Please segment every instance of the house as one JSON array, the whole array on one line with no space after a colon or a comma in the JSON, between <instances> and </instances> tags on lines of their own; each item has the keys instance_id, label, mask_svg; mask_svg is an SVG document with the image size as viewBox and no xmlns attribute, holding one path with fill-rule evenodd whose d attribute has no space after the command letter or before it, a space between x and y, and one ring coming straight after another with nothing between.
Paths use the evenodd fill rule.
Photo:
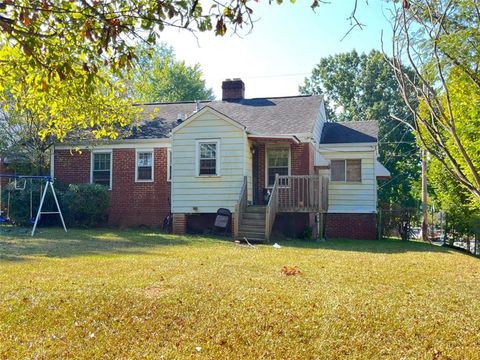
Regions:
<instances>
[{"instance_id":1,"label":"house","mask_svg":"<svg viewBox=\"0 0 480 360\"><path fill-rule=\"evenodd\" d=\"M55 146L52 159L52 176L62 183L98 183L108 186L111 191L110 224L123 226L142 225L159 226L167 214L173 212L173 231L178 234L213 226L217 209L226 208L232 212L232 233L237 237L264 240L276 232L291 236L300 234L308 227L315 229L315 213L327 237L338 237L372 239L376 238L377 178L389 175L387 170L378 162L377 125L374 121L341 123L326 122L323 97L318 95L269 98L244 99L245 85L241 79L223 81L222 101L210 101L144 104L144 119L128 137L92 147L75 144L62 144ZM82 150L76 153L72 148L80 146Z\"/></svg>"}]
</instances>

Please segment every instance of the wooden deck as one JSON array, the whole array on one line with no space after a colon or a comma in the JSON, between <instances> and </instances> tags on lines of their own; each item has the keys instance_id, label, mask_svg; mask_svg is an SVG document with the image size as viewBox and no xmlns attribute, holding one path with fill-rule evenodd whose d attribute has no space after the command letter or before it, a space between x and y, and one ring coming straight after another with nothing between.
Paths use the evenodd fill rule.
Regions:
<instances>
[{"instance_id":1,"label":"wooden deck","mask_svg":"<svg viewBox=\"0 0 480 360\"><path fill-rule=\"evenodd\" d=\"M270 198L266 208L265 227L265 237L268 242L277 213L323 213L327 211L328 205L328 178L320 175L300 175L280 176L277 174Z\"/></svg>"},{"instance_id":2,"label":"wooden deck","mask_svg":"<svg viewBox=\"0 0 480 360\"><path fill-rule=\"evenodd\" d=\"M276 190L277 194L276 199L277 212L294 212L317 213L326 211L328 196L328 178L316 175L300 175L296 176L278 176L276 180L278 183Z\"/></svg>"},{"instance_id":3,"label":"wooden deck","mask_svg":"<svg viewBox=\"0 0 480 360\"><path fill-rule=\"evenodd\" d=\"M281 176L277 175L271 193L267 206L247 206L247 180L245 179L235 211L234 224L234 236L241 239L245 237L256 241L269 240L275 219L278 213L326 213L328 205L328 178L317 175L303 175Z\"/></svg>"}]
</instances>

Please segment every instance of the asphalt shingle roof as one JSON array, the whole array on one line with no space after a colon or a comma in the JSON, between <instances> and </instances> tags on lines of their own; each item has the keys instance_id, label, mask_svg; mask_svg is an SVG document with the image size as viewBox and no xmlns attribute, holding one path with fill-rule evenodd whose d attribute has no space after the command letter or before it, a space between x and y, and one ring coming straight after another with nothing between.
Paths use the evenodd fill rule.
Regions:
<instances>
[{"instance_id":1,"label":"asphalt shingle roof","mask_svg":"<svg viewBox=\"0 0 480 360\"><path fill-rule=\"evenodd\" d=\"M245 126L250 133L261 135L275 135L311 133L324 97L316 95L310 96L301 96L273 98L244 99L236 101L203 101L199 103L199 109L209 106ZM163 103L142 105L144 110L140 121L133 130L129 138L162 138L167 137L170 131L180 123L176 121L180 117L184 120L194 113L196 106L196 102L179 102L177 103Z\"/></svg>"},{"instance_id":2,"label":"asphalt shingle roof","mask_svg":"<svg viewBox=\"0 0 480 360\"><path fill-rule=\"evenodd\" d=\"M375 121L350 121L348 122L341 122L337 123L333 122L328 122L324 124L324 126L320 142L322 144L354 143L362 143L377 142L378 132L378 123Z\"/></svg>"},{"instance_id":3,"label":"asphalt shingle roof","mask_svg":"<svg viewBox=\"0 0 480 360\"><path fill-rule=\"evenodd\" d=\"M324 97L316 95L286 97L246 99L235 101L202 101L198 103L199 110L206 106L210 107L229 117L233 120L245 126L250 133L258 135L287 135L311 133ZM180 124L178 118L184 120L196 112L197 106L196 102L178 102L174 103L158 103L141 105L143 110L140 120L133 128L128 138L133 139L146 139L165 138L169 136L172 129ZM329 122L325 123L321 138L321 144L377 142L378 126L377 121L352 121L339 123Z\"/></svg>"}]
</instances>

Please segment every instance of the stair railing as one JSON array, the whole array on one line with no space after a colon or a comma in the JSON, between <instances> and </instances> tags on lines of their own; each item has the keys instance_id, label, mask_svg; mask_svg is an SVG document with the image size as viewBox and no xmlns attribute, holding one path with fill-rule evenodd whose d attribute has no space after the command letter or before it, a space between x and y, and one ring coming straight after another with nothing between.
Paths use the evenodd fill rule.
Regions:
<instances>
[{"instance_id":1,"label":"stair railing","mask_svg":"<svg viewBox=\"0 0 480 360\"><path fill-rule=\"evenodd\" d=\"M269 199L268 203L266 207L265 222L265 240L269 242L272 229L274 224L278 209L278 190L279 176L277 173L275 176L275 180Z\"/></svg>"},{"instance_id":2,"label":"stair railing","mask_svg":"<svg viewBox=\"0 0 480 360\"><path fill-rule=\"evenodd\" d=\"M243 184L242 187L237 204L235 206L235 211L233 217L234 218L233 235L235 238L238 236L240 223L247 206L248 197L247 184L247 176L244 176Z\"/></svg>"}]
</instances>

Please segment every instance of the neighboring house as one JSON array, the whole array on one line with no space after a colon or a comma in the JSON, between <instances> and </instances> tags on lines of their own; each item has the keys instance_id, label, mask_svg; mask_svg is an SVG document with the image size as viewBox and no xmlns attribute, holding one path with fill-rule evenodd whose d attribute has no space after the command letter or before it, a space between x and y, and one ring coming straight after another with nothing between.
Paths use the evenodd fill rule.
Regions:
<instances>
[{"instance_id":1,"label":"neighboring house","mask_svg":"<svg viewBox=\"0 0 480 360\"><path fill-rule=\"evenodd\" d=\"M144 120L129 137L93 148L85 147L79 152L72 151L73 145L56 145L52 162L52 175L59 181L65 183L101 183L111 188L110 224L122 226L142 225L159 226L169 212L173 212L173 231L182 234L188 229L199 230L212 227L218 208L227 208L234 214L232 230L235 236L261 240L269 237L271 231L295 237L309 226L315 229L314 216L317 212L326 214L320 217L327 237L340 237L374 239L376 235L377 178L389 176L388 172L377 160L377 123L371 122L330 123L326 121L323 96L301 96L249 99L244 98L245 85L240 79L223 81L223 95L221 101L144 104Z\"/></svg>"}]
</instances>

